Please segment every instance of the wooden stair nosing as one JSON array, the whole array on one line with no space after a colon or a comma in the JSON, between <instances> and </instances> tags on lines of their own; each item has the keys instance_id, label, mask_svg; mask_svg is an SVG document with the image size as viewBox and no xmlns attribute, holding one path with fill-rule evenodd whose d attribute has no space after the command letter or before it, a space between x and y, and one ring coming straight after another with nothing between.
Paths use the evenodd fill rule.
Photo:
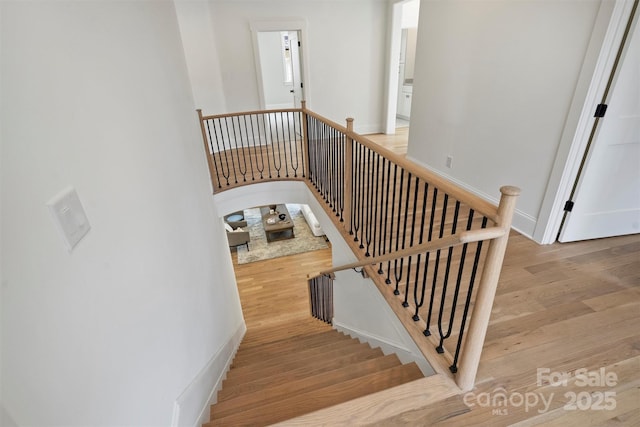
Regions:
<instances>
[{"instance_id":1,"label":"wooden stair nosing","mask_svg":"<svg viewBox=\"0 0 640 427\"><path fill-rule=\"evenodd\" d=\"M401 365L400 359L394 354L363 361L353 364L343 366L327 372L322 372L283 384L268 385L258 390L243 394L232 399L228 399L211 406L211 420L221 418L233 412L244 408L267 404L279 399L283 396L292 393L300 393L363 376L378 371Z\"/></svg>"},{"instance_id":2,"label":"wooden stair nosing","mask_svg":"<svg viewBox=\"0 0 640 427\"><path fill-rule=\"evenodd\" d=\"M349 401L274 424L274 427L304 427L312 425L330 425L334 427L349 427L355 425L361 425L379 423L379 425L392 425L384 422L401 414L421 409L456 396L460 398L461 390L446 376L438 374L410 382Z\"/></svg>"},{"instance_id":3,"label":"wooden stair nosing","mask_svg":"<svg viewBox=\"0 0 640 427\"><path fill-rule=\"evenodd\" d=\"M338 403L350 400L421 378L423 374L414 362L398 366L361 377L286 398L281 399L276 403L260 406L211 421L204 426L208 427L235 425L267 425L295 417L320 409L332 406Z\"/></svg>"},{"instance_id":4,"label":"wooden stair nosing","mask_svg":"<svg viewBox=\"0 0 640 427\"><path fill-rule=\"evenodd\" d=\"M314 364L320 364L338 355L354 352L372 350L368 343L361 343L356 340L350 340L333 347L330 346L327 351L321 351L317 348L310 349L294 353L278 358L266 360L264 362L256 363L235 368L232 366L227 375L225 382L242 381L251 376L267 376Z\"/></svg>"},{"instance_id":5,"label":"wooden stair nosing","mask_svg":"<svg viewBox=\"0 0 640 427\"><path fill-rule=\"evenodd\" d=\"M231 383L223 383L223 387L218 393L218 402L238 396L251 390L253 391L258 390L270 384L273 385L282 384L302 378L309 375L337 368L341 366L355 363L366 360L374 359L383 356L382 351L378 348L374 349L366 348L358 352L335 357L310 366L305 366L282 373L254 379L253 381L246 381L235 384Z\"/></svg>"}]
</instances>

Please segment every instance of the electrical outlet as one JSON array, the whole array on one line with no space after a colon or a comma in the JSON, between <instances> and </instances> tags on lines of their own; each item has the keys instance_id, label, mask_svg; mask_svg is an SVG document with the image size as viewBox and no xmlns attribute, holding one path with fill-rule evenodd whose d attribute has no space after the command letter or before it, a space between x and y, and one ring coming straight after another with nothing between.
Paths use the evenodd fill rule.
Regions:
<instances>
[{"instance_id":1,"label":"electrical outlet","mask_svg":"<svg viewBox=\"0 0 640 427\"><path fill-rule=\"evenodd\" d=\"M448 155L446 159L446 167L448 168L452 168L453 157L450 155Z\"/></svg>"}]
</instances>

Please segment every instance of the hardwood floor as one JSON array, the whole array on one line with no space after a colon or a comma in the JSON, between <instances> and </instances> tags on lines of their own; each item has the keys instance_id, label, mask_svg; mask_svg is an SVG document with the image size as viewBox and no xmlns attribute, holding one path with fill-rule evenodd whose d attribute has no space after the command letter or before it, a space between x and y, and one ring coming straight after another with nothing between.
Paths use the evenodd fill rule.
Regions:
<instances>
[{"instance_id":1,"label":"hardwood floor","mask_svg":"<svg viewBox=\"0 0 640 427\"><path fill-rule=\"evenodd\" d=\"M627 236L581 242L541 246L516 233L511 234L474 391L460 395L442 394L442 400L434 405L417 399L399 411L372 398L348 403L287 422L281 425L316 425L351 425L364 424L385 426L408 425L468 426L473 425L499 426L518 425L598 426L603 425L640 426L640 235ZM236 266L236 274L248 330L247 336L268 339L270 327L309 318L305 274L331 266L331 253L328 249L274 260ZM406 135L367 135L370 139L400 154L406 154ZM585 385L580 372L589 374L591 379L603 374L608 375L609 385ZM566 382L554 385L537 370L549 374L566 374ZM380 407L374 420L365 408ZM407 396L398 387L398 396Z\"/></svg>"},{"instance_id":2,"label":"hardwood floor","mask_svg":"<svg viewBox=\"0 0 640 427\"><path fill-rule=\"evenodd\" d=\"M396 133L391 135L383 134L371 134L363 135L372 141L400 155L406 156L409 131L409 127L396 128Z\"/></svg>"},{"instance_id":3,"label":"hardwood floor","mask_svg":"<svg viewBox=\"0 0 640 427\"><path fill-rule=\"evenodd\" d=\"M414 407L401 413L391 413L376 425L441 425L446 426L479 425L495 426L506 425L640 425L640 235L619 237L582 242L541 246L514 232L511 237L483 353L475 389L469 394L449 397L439 404ZM249 334L263 336L275 324L309 317L305 284L305 274L331 265L331 252L327 249L275 260L236 266L236 274ZM611 386L584 386L575 372L583 368L592 376L602 372L616 377ZM547 369L549 373L569 372L566 385L552 386L546 377L538 384L538 369ZM614 393L615 408L610 410L580 410L598 402L605 392ZM325 418L326 423L340 425L345 411ZM500 406L500 393L512 400ZM573 394L582 399L571 408ZM525 407L522 399L529 399L529 407Z\"/></svg>"}]
</instances>

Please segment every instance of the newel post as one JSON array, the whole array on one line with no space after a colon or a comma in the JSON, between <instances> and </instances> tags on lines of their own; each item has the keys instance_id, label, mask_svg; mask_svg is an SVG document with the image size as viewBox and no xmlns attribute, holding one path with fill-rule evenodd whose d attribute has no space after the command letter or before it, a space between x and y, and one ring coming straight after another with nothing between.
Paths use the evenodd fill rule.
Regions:
<instances>
[{"instance_id":1,"label":"newel post","mask_svg":"<svg viewBox=\"0 0 640 427\"><path fill-rule=\"evenodd\" d=\"M215 171L215 167L213 163L213 154L209 146L202 113L202 109L196 109L197 112L204 144L205 154L207 161L212 187L212 193L215 193L215 189L217 184L216 180L214 179Z\"/></svg>"},{"instance_id":2,"label":"newel post","mask_svg":"<svg viewBox=\"0 0 640 427\"><path fill-rule=\"evenodd\" d=\"M301 99L301 109L302 131L302 141L303 149L304 163L307 172L306 175L307 180L311 179L310 178L310 168L309 147L308 128L306 108L306 101Z\"/></svg>"},{"instance_id":3,"label":"newel post","mask_svg":"<svg viewBox=\"0 0 640 427\"><path fill-rule=\"evenodd\" d=\"M498 207L498 226L505 230L505 235L490 241L474 307L462 352L456 379L457 385L464 391L471 390L474 385L491 313L508 240L516 201L520 193L520 189L512 186L505 186L500 189L502 195Z\"/></svg>"},{"instance_id":4,"label":"newel post","mask_svg":"<svg viewBox=\"0 0 640 427\"><path fill-rule=\"evenodd\" d=\"M343 217L345 221L345 231L350 232L352 200L352 188L353 166L353 141L351 134L353 131L353 118L347 118L346 121L347 133L345 137L344 178L344 187L343 191L344 197L344 202Z\"/></svg>"}]
</instances>

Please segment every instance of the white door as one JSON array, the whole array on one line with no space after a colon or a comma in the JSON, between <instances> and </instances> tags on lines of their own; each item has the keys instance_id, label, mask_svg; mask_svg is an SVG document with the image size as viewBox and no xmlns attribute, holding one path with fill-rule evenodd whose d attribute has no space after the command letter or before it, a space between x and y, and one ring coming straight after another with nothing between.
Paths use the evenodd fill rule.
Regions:
<instances>
[{"instance_id":1,"label":"white door","mask_svg":"<svg viewBox=\"0 0 640 427\"><path fill-rule=\"evenodd\" d=\"M298 31L289 31L291 46L292 71L293 77L293 87L292 89L294 108L301 108L301 100L304 100L304 84L302 80L302 76L300 55L301 45Z\"/></svg>"},{"instance_id":2,"label":"white door","mask_svg":"<svg viewBox=\"0 0 640 427\"><path fill-rule=\"evenodd\" d=\"M558 239L561 242L565 242L629 234L640 233L640 26L636 15L634 24L630 32L607 99L608 108L604 117L600 118L583 170L579 177L573 198L574 206L567 215Z\"/></svg>"}]
</instances>

